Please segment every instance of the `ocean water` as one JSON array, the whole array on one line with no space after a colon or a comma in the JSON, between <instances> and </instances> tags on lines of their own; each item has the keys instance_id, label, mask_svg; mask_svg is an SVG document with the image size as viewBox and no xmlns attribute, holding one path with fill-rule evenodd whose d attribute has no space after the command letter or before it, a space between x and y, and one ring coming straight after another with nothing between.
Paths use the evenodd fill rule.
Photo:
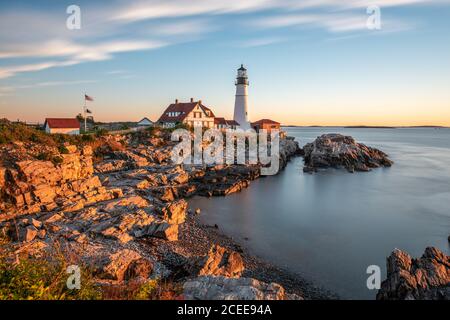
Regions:
<instances>
[{"instance_id":1,"label":"ocean water","mask_svg":"<svg viewBox=\"0 0 450 320\"><path fill-rule=\"evenodd\" d=\"M302 146L324 133L340 133L353 136L357 141L378 148L387 153L395 163L393 167L376 169L367 173L348 173L344 170L331 169L311 175L302 172L303 162L301 158L295 158L279 175L261 178L251 183L250 187L242 192L225 197L204 198L196 197L190 201L191 208L202 208L201 221L207 224L218 224L222 231L247 247L253 253L277 265L299 274L305 278L348 299L375 299L376 290L369 290L366 285L368 265L379 265L384 280L386 269L386 258L395 247L404 250L414 257L421 256L426 246L435 246L450 255L450 248L447 238L450 233L450 129L420 128L388 129L320 128L284 128Z\"/></svg>"}]
</instances>

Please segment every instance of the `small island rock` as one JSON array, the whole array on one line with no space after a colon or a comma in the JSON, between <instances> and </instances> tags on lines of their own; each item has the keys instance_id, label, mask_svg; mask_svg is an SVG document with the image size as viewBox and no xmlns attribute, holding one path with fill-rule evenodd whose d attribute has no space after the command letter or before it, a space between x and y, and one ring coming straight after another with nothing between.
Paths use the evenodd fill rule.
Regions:
<instances>
[{"instance_id":1,"label":"small island rock","mask_svg":"<svg viewBox=\"0 0 450 320\"><path fill-rule=\"evenodd\" d=\"M303 149L304 153L304 159L305 165L303 171L311 173L317 171L318 168L338 167L345 167L349 172L360 171L369 171L373 168L382 167L390 167L393 163L384 152L357 142L350 136L346 136L339 134L324 134L311 143L306 144Z\"/></svg>"}]
</instances>

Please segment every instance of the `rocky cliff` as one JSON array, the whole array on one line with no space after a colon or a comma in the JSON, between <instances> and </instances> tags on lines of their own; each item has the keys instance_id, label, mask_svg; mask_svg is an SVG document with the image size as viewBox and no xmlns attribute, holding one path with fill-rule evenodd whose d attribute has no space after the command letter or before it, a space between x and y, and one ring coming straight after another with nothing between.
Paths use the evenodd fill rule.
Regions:
<instances>
[{"instance_id":1,"label":"rocky cliff","mask_svg":"<svg viewBox=\"0 0 450 320\"><path fill-rule=\"evenodd\" d=\"M57 256L63 255L92 270L95 281L102 286L127 286L131 282L143 283L156 277L183 283L201 276L211 277L240 278L245 267L240 254L214 244L207 254L192 257L186 266L174 266L165 262L167 254L172 255L176 252L157 254L147 244L147 239L159 239L164 250L173 250L166 243L176 242L180 234L180 226L184 224L188 215L188 205L186 199L194 195L212 196L227 195L247 187L251 181L259 177L259 165L238 165L192 166L171 164L170 151L174 144L170 140L167 132L161 131L146 135L141 133L127 136L105 136L90 144L50 146L28 143L9 144L0 148L0 152L3 156L0 168L0 236L9 240L1 246L2 258L15 260L18 255L51 261ZM250 279L245 282L261 291L254 298L264 297L276 289L273 298L287 298L280 285L270 285ZM291 140L282 142L281 150L283 165L298 151L298 145ZM197 295L192 287L183 293L187 296ZM183 277L179 277L180 270L184 270ZM230 282L227 287L234 291Z\"/></svg>"},{"instance_id":2,"label":"rocky cliff","mask_svg":"<svg viewBox=\"0 0 450 320\"><path fill-rule=\"evenodd\" d=\"M450 256L448 256L436 248L432 247L427 247L421 258L415 259L402 250L395 249L387 259L387 279L382 282L381 288L376 296L378 300L450 300Z\"/></svg>"}]
</instances>

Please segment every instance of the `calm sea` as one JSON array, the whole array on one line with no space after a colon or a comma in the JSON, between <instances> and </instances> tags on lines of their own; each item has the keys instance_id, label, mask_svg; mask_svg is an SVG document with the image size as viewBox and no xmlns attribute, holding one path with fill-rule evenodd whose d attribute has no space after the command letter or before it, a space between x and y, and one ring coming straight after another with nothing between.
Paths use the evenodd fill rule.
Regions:
<instances>
[{"instance_id":1,"label":"calm sea","mask_svg":"<svg viewBox=\"0 0 450 320\"><path fill-rule=\"evenodd\" d=\"M401 248L416 257L421 255L427 246L435 246L450 255L450 248L447 239L450 233L450 129L419 128L409 129L288 128L284 129L303 146L323 133L340 133L353 136L357 141L380 149L387 153L395 163L392 168L375 169L371 172L350 174L343 170L332 169L311 175L302 172L303 162L301 158L294 159L280 175L262 178L255 181L243 192L225 197L204 198L198 197L190 201L191 208L202 208L201 220L207 224L218 224L222 231L247 247L255 254L275 264L298 273L309 280L339 294L342 298L361 299L373 299L377 292L366 288L366 270L369 265L380 265L384 279L386 258L394 248Z\"/></svg>"}]
</instances>

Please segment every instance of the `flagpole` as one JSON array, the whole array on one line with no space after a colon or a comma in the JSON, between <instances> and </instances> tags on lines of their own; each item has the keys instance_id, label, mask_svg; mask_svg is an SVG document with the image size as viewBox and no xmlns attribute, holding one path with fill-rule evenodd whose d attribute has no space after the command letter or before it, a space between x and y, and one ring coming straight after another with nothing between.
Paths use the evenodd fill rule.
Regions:
<instances>
[{"instance_id":1,"label":"flagpole","mask_svg":"<svg viewBox=\"0 0 450 320\"><path fill-rule=\"evenodd\" d=\"M84 119L85 135L87 132L87 126L86 111L86 92L85 94L84 100L84 104L83 113Z\"/></svg>"}]
</instances>

